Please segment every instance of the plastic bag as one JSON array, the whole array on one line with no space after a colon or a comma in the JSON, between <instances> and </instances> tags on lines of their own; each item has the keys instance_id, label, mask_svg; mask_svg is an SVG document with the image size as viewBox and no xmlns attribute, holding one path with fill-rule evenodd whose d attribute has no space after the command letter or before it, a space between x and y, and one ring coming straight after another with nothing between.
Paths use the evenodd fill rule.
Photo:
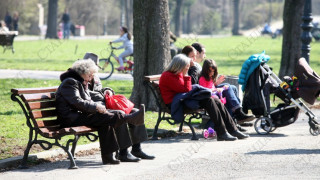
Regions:
<instances>
[{"instance_id":1,"label":"plastic bag","mask_svg":"<svg viewBox=\"0 0 320 180\"><path fill-rule=\"evenodd\" d=\"M134 106L134 104L123 95L110 95L112 96L107 95L105 96L105 100L107 108L107 109L120 110L124 111L126 113L124 114L129 114L133 108Z\"/></svg>"}]
</instances>

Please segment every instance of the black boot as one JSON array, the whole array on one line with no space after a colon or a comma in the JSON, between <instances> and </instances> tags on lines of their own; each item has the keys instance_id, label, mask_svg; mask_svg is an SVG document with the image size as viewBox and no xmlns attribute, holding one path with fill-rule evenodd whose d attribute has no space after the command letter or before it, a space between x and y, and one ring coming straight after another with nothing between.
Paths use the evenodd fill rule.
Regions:
<instances>
[{"instance_id":1,"label":"black boot","mask_svg":"<svg viewBox=\"0 0 320 180\"><path fill-rule=\"evenodd\" d=\"M137 162L141 160L140 158L136 157L129 152L128 153L127 149L122 150L120 151L118 159L122 162Z\"/></svg>"},{"instance_id":2,"label":"black boot","mask_svg":"<svg viewBox=\"0 0 320 180\"><path fill-rule=\"evenodd\" d=\"M235 137L231 135L227 132L226 133L222 135L218 135L217 137L217 141L233 141L237 140L237 137Z\"/></svg>"},{"instance_id":3,"label":"black boot","mask_svg":"<svg viewBox=\"0 0 320 180\"><path fill-rule=\"evenodd\" d=\"M251 121L255 119L255 116L254 115L250 115L246 114L242 111L242 108L239 108L235 110L234 115L234 116L239 124L242 124L240 123Z\"/></svg>"},{"instance_id":4,"label":"black boot","mask_svg":"<svg viewBox=\"0 0 320 180\"><path fill-rule=\"evenodd\" d=\"M120 164L120 161L114 158L113 153L109 153L111 154L102 155L102 161L104 165L107 164Z\"/></svg>"},{"instance_id":5,"label":"black boot","mask_svg":"<svg viewBox=\"0 0 320 180\"><path fill-rule=\"evenodd\" d=\"M247 130L238 124L236 126L238 130L242 132L246 132Z\"/></svg>"},{"instance_id":6,"label":"black boot","mask_svg":"<svg viewBox=\"0 0 320 180\"><path fill-rule=\"evenodd\" d=\"M238 130L236 131L235 131L231 133L229 133L233 136L238 138L239 139L244 139L249 137L249 135L243 133Z\"/></svg>"}]
</instances>

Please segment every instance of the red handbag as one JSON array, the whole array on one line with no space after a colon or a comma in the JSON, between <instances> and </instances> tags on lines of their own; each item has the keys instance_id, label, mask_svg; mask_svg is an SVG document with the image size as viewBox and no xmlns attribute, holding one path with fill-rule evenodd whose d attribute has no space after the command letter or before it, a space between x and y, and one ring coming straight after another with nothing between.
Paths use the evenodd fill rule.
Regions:
<instances>
[{"instance_id":1,"label":"red handbag","mask_svg":"<svg viewBox=\"0 0 320 180\"><path fill-rule=\"evenodd\" d=\"M106 105L107 109L120 110L124 111L127 114L129 114L133 108L134 106L134 104L123 95L110 95L112 96L106 95L105 98Z\"/></svg>"}]
</instances>

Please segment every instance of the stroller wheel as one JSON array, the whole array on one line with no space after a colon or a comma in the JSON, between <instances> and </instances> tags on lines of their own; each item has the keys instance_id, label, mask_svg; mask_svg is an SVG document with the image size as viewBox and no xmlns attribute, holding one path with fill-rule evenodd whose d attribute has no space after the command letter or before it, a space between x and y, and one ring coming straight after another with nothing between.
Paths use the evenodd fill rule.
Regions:
<instances>
[{"instance_id":1,"label":"stroller wheel","mask_svg":"<svg viewBox=\"0 0 320 180\"><path fill-rule=\"evenodd\" d=\"M320 134L320 130L318 129L314 130L314 129L310 127L309 131L311 135L316 136L318 136Z\"/></svg>"},{"instance_id":2,"label":"stroller wheel","mask_svg":"<svg viewBox=\"0 0 320 180\"><path fill-rule=\"evenodd\" d=\"M259 118L255 121L254 126L255 129L258 134L265 135L269 133L270 132L275 130L275 127L272 126L272 120L267 117L261 117Z\"/></svg>"}]
</instances>

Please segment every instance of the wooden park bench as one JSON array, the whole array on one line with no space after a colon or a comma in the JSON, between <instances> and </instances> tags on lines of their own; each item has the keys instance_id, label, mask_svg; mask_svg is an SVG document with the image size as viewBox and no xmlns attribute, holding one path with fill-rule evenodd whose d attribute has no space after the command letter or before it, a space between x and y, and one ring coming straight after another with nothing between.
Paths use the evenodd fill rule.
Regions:
<instances>
[{"instance_id":1,"label":"wooden park bench","mask_svg":"<svg viewBox=\"0 0 320 180\"><path fill-rule=\"evenodd\" d=\"M144 80L145 85L149 87L153 94L156 100L156 103L158 107L158 117L157 122L154 128L152 140L156 140L158 139L157 135L158 127L162 120L166 120L170 125L172 125L176 124L172 118L170 113L170 109L168 108L164 102L160 92L159 85L159 81L161 74L157 74L159 75L155 75L145 76L145 82ZM184 121L181 122L179 129L180 133L182 130L183 124L186 123L190 128L192 132L192 136L191 140L198 140L199 138L197 137L191 122L192 119L200 119L205 113L206 112L202 109L196 110L184 109ZM190 117L186 121L187 116Z\"/></svg>"},{"instance_id":2,"label":"wooden park bench","mask_svg":"<svg viewBox=\"0 0 320 180\"><path fill-rule=\"evenodd\" d=\"M27 168L27 160L29 152L33 144L38 144L45 150L51 149L53 145L60 147L67 153L70 160L70 165L69 169L77 169L77 167L74 158L74 154L75 150L78 140L81 136L85 136L92 142L96 141L99 137L91 132L97 131L97 129L85 126L71 127L65 128L61 128L58 120L57 119L57 114L55 106L55 93L58 87L48 87L46 88L31 88L11 89L11 99L19 103L25 115L26 119L26 123L29 128L29 140L23 158L20 168ZM59 142L61 138L68 135L72 135L68 140L64 146ZM54 140L54 143L50 142L46 140L38 140L38 134L46 139ZM69 148L72 143L71 152Z\"/></svg>"},{"instance_id":3,"label":"wooden park bench","mask_svg":"<svg viewBox=\"0 0 320 180\"><path fill-rule=\"evenodd\" d=\"M3 54L7 49L11 49L12 53L16 52L15 51L13 45L14 40L15 36L19 35L18 34L18 31L11 31L7 32L0 32L0 44L3 48Z\"/></svg>"}]
</instances>

